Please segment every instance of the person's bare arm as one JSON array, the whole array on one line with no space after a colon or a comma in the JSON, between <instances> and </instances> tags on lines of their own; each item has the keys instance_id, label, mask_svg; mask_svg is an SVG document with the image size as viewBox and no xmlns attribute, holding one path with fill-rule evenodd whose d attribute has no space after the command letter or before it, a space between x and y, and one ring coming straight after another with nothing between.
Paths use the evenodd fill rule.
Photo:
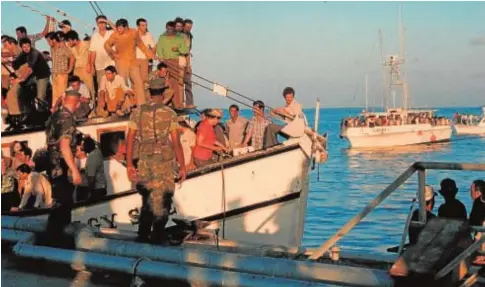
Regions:
<instances>
[{"instance_id":1,"label":"person's bare arm","mask_svg":"<svg viewBox=\"0 0 485 287\"><path fill-rule=\"evenodd\" d=\"M175 153L176 159L180 167L179 173L182 181L185 180L186 172L184 155L182 145L180 141L180 138L177 130L172 130L170 133L171 142L172 142Z\"/></svg>"},{"instance_id":2,"label":"person's bare arm","mask_svg":"<svg viewBox=\"0 0 485 287\"><path fill-rule=\"evenodd\" d=\"M69 62L68 73L71 73L74 69L76 60L73 54L71 52Z\"/></svg>"},{"instance_id":3,"label":"person's bare arm","mask_svg":"<svg viewBox=\"0 0 485 287\"><path fill-rule=\"evenodd\" d=\"M70 148L71 139L66 137L62 137L60 140L60 150L65 162L73 174L76 172L79 173L79 171L76 164L75 165L74 157L72 153L71 146Z\"/></svg>"}]
</instances>

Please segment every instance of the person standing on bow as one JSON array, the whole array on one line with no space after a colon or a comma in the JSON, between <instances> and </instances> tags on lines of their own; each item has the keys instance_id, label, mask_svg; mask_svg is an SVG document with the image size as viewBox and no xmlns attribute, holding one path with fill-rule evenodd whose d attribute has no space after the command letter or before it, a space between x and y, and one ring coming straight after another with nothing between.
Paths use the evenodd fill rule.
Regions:
<instances>
[{"instance_id":1,"label":"person standing on bow","mask_svg":"<svg viewBox=\"0 0 485 287\"><path fill-rule=\"evenodd\" d=\"M94 96L94 87L93 76L89 68L89 42L81 41L77 32L72 30L64 34L68 45L71 49L75 60L74 75L79 77L82 82L89 88L90 94Z\"/></svg>"},{"instance_id":2,"label":"person standing on bow","mask_svg":"<svg viewBox=\"0 0 485 287\"><path fill-rule=\"evenodd\" d=\"M73 197L74 185L80 185L82 182L81 174L75 163L74 156L76 145L76 125L74 115L79 104L80 93L74 90L71 90L66 92L62 108L53 113L46 124L46 137L49 160L49 166L47 172L52 188L52 197L55 203L49 216L46 231L51 241L55 241L63 238L63 228L71 222L71 211L73 203ZM72 184L69 180L68 171L70 171L72 178Z\"/></svg>"},{"instance_id":3,"label":"person standing on bow","mask_svg":"<svg viewBox=\"0 0 485 287\"><path fill-rule=\"evenodd\" d=\"M129 77L131 83L131 87L134 91L136 99L137 105L143 105L146 101L144 84L140 74L140 71L137 65L136 49L137 47L150 59L154 57L152 51L148 49L141 39L137 30L129 27L127 19L119 19L116 23L116 30L104 44L105 49L111 58L115 60L117 70L119 75L123 77L126 82ZM112 50L114 46L116 50Z\"/></svg>"},{"instance_id":4,"label":"person standing on bow","mask_svg":"<svg viewBox=\"0 0 485 287\"><path fill-rule=\"evenodd\" d=\"M102 79L105 74L105 68L109 66L113 66L115 63L109 56L104 47L105 42L109 39L113 32L112 30L107 30L107 26L108 22L106 17L104 15L100 15L96 17L96 21L98 29L92 36L90 41L89 52L89 62L87 70L88 74L95 74L97 86L98 91L101 84Z\"/></svg>"},{"instance_id":5,"label":"person standing on bow","mask_svg":"<svg viewBox=\"0 0 485 287\"><path fill-rule=\"evenodd\" d=\"M35 48L35 43L45 37L50 31L49 32L51 22L55 21L55 19L49 16L46 16L46 23L42 32L35 34L28 35L27 30L24 26L21 26L16 28L16 32L17 40L19 41L24 38L26 38L30 39L31 44L32 48Z\"/></svg>"},{"instance_id":6,"label":"person standing on bow","mask_svg":"<svg viewBox=\"0 0 485 287\"><path fill-rule=\"evenodd\" d=\"M179 172L181 179L180 183L185 179L186 173L183 150L179 139L177 115L174 111L163 103L164 99L161 93L156 93L151 95L151 101L137 107L130 116L127 135L127 173L130 180L137 183L137 189L141 192L143 199L138 236L138 242L146 242L150 241L157 244L166 243L165 225L167 224L171 207L173 195L175 191L174 166L176 160L180 167Z\"/></svg>"},{"instance_id":7,"label":"person standing on bow","mask_svg":"<svg viewBox=\"0 0 485 287\"><path fill-rule=\"evenodd\" d=\"M152 34L148 30L148 24L146 20L142 18L140 18L136 21L138 33L140 38L143 42L154 55L155 52L155 43ZM143 82L146 83L148 82L149 66L149 60L139 47L137 47L136 52L136 56L137 66L140 71L140 74Z\"/></svg>"},{"instance_id":8,"label":"person standing on bow","mask_svg":"<svg viewBox=\"0 0 485 287\"><path fill-rule=\"evenodd\" d=\"M186 35L185 41L187 46L189 47L189 53L185 56L186 60L186 64L184 72L184 80L185 98L185 102L186 108L195 108L194 97L192 91L192 71L191 58L192 44L193 36L191 32L193 24L193 21L189 19L185 19L184 22L183 34Z\"/></svg>"},{"instance_id":9,"label":"person standing on bow","mask_svg":"<svg viewBox=\"0 0 485 287\"><path fill-rule=\"evenodd\" d=\"M159 37L156 49L157 57L158 55L160 61L164 61L168 65L169 80L174 91L174 96L173 103L175 109L181 109L184 107L183 100L184 70L180 68L179 57L187 55L189 52L189 48L186 44L184 37L175 32L175 22L169 21L166 25L166 32Z\"/></svg>"},{"instance_id":10,"label":"person standing on bow","mask_svg":"<svg viewBox=\"0 0 485 287\"><path fill-rule=\"evenodd\" d=\"M239 114L239 106L234 104L229 107L230 119L226 121L227 132L229 144L230 148L238 148L242 145L245 135L246 129L248 124L248 120Z\"/></svg>"},{"instance_id":11,"label":"person standing on bow","mask_svg":"<svg viewBox=\"0 0 485 287\"><path fill-rule=\"evenodd\" d=\"M271 123L271 121L265 118L265 114L264 112L265 106L263 102L258 100L253 103L253 110L254 116L249 122L247 127L246 134L245 138L243 142L243 146L247 146L251 140L251 146L256 150L263 149L264 145L264 138L265 132L267 128Z\"/></svg>"}]
</instances>

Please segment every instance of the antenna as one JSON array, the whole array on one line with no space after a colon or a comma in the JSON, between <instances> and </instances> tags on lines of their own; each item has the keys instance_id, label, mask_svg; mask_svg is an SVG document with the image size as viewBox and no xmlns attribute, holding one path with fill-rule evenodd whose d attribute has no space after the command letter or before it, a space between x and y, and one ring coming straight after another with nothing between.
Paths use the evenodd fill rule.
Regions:
<instances>
[{"instance_id":1,"label":"antenna","mask_svg":"<svg viewBox=\"0 0 485 287\"><path fill-rule=\"evenodd\" d=\"M365 82L365 111L368 112L368 76L366 73Z\"/></svg>"},{"instance_id":2,"label":"antenna","mask_svg":"<svg viewBox=\"0 0 485 287\"><path fill-rule=\"evenodd\" d=\"M386 77L385 64L385 60L383 52L382 35L382 33L380 29L378 31L379 35L380 51L380 57L381 55L380 61L382 68L382 80L383 86L382 88L383 100L382 104L384 109L387 109L387 102L389 90L386 84Z\"/></svg>"},{"instance_id":3,"label":"antenna","mask_svg":"<svg viewBox=\"0 0 485 287\"><path fill-rule=\"evenodd\" d=\"M406 29L403 25L402 14L402 7L400 3L399 5L399 25L400 47L400 51L401 63L405 63L406 61L405 56L406 58L405 51L405 33ZM407 84L405 71L401 68L402 74L402 82L403 104L403 108L408 110L409 106L409 101L408 88Z\"/></svg>"}]
</instances>

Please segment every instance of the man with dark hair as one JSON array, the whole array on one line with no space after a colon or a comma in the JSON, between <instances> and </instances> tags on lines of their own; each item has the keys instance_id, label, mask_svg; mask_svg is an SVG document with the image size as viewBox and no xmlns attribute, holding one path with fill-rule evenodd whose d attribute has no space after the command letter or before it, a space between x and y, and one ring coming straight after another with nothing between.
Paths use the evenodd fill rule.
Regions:
<instances>
[{"instance_id":1,"label":"man with dark hair","mask_svg":"<svg viewBox=\"0 0 485 287\"><path fill-rule=\"evenodd\" d=\"M136 23L137 23L137 28L140 38L143 42L154 55L155 52L155 43L152 34L148 30L148 25L146 20L142 18L139 18ZM136 54L136 61L137 66L140 71L141 78L145 85L148 81L149 67L149 60L143 52L137 47Z\"/></svg>"},{"instance_id":2,"label":"man with dark hair","mask_svg":"<svg viewBox=\"0 0 485 287\"><path fill-rule=\"evenodd\" d=\"M247 146L250 140L251 142L251 146L256 150L261 150L264 146L264 137L266 129L272 122L265 118L265 112L264 114L265 105L263 102L258 100L253 103L253 110L254 116L249 122L246 132L246 136L243 142L243 146Z\"/></svg>"},{"instance_id":3,"label":"man with dark hair","mask_svg":"<svg viewBox=\"0 0 485 287\"><path fill-rule=\"evenodd\" d=\"M189 52L186 56L186 66L184 72L184 81L185 99L185 103L187 108L195 108L194 101L192 90L192 83L191 79L192 75L191 56L192 44L193 36L191 32L193 24L193 21L187 18L184 22L184 26L183 33L185 36L186 45L189 47Z\"/></svg>"},{"instance_id":4,"label":"man with dark hair","mask_svg":"<svg viewBox=\"0 0 485 287\"><path fill-rule=\"evenodd\" d=\"M104 167L104 158L102 153L100 149L96 147L96 145L93 139L89 137L85 137L83 140L83 149L88 155L86 163L86 174L88 181L89 192L90 196L89 199L93 200L101 198L107 194L107 184L105 172Z\"/></svg>"},{"instance_id":5,"label":"man with dark hair","mask_svg":"<svg viewBox=\"0 0 485 287\"><path fill-rule=\"evenodd\" d=\"M68 77L69 73L73 71L75 60L74 56L70 49L66 46L65 42L60 39L59 33L52 33L47 36L48 42L51 48L52 66L52 112L55 108L55 105L66 89L68 84Z\"/></svg>"},{"instance_id":6,"label":"man with dark hair","mask_svg":"<svg viewBox=\"0 0 485 287\"><path fill-rule=\"evenodd\" d=\"M97 114L99 116L107 117L110 113L114 113L119 116L122 116L130 112L133 102L132 98L133 94L132 90L127 87L126 82L123 77L117 74L117 69L113 66L109 66L105 68L105 75L102 79L100 84L98 93ZM106 105L107 111L104 109Z\"/></svg>"},{"instance_id":7,"label":"man with dark hair","mask_svg":"<svg viewBox=\"0 0 485 287\"><path fill-rule=\"evenodd\" d=\"M73 153L76 146L75 138L76 130L76 125L74 115L79 104L80 92L73 91L67 91L63 103L63 108L58 110L52 114L46 124L46 139L50 162L50 168L46 171L52 186L52 195L56 203L49 216L46 230L51 242L63 238L63 228L71 222L71 210L73 202L73 195L74 185L79 185L83 182L80 172L75 163ZM69 181L68 174L69 170L72 177L72 183Z\"/></svg>"},{"instance_id":8,"label":"man with dark hair","mask_svg":"<svg viewBox=\"0 0 485 287\"><path fill-rule=\"evenodd\" d=\"M116 23L116 30L105 43L104 47L107 52L115 61L118 74L126 80L130 79L132 88L135 94L137 105L140 105L146 102L145 95L144 84L140 74L140 70L137 66L136 55L136 50L137 46L150 59L154 57L153 52L146 47L136 29L129 28L127 19L119 19ZM112 50L114 46L116 50Z\"/></svg>"},{"instance_id":9,"label":"man with dark hair","mask_svg":"<svg viewBox=\"0 0 485 287\"><path fill-rule=\"evenodd\" d=\"M184 25L184 20L180 17L178 17L174 20L175 24L175 31L178 33L183 33Z\"/></svg>"},{"instance_id":10,"label":"man with dark hair","mask_svg":"<svg viewBox=\"0 0 485 287\"><path fill-rule=\"evenodd\" d=\"M234 104L229 107L230 119L226 121L228 139L230 148L236 148L241 147L244 139L245 133L248 123L247 119L239 115L239 106Z\"/></svg>"},{"instance_id":11,"label":"man with dark hair","mask_svg":"<svg viewBox=\"0 0 485 287\"><path fill-rule=\"evenodd\" d=\"M20 203L18 207L12 207L11 211L16 211L21 210L28 207L29 202L31 196L35 196L35 201L33 204L33 208L47 208L51 207L53 203L52 194L52 188L50 183L46 176L37 172L33 171L27 164L23 164L16 168L18 179L24 182L24 188L22 197Z\"/></svg>"},{"instance_id":12,"label":"man with dark hair","mask_svg":"<svg viewBox=\"0 0 485 287\"><path fill-rule=\"evenodd\" d=\"M283 96L285 100L286 106L284 107L277 108L271 111L271 115L277 117L281 119L287 123L289 123L295 120L302 123L298 128L302 128L301 132L303 133L306 125L306 119L303 112L302 107L295 99L295 90L291 87L286 87L283 91ZM272 123L274 124L269 125L265 137L265 147L270 147L278 144L277 136L286 125L279 125Z\"/></svg>"},{"instance_id":13,"label":"man with dark hair","mask_svg":"<svg viewBox=\"0 0 485 287\"><path fill-rule=\"evenodd\" d=\"M68 20L62 20L58 25L61 30L64 34L65 35L71 31L72 31L72 26L70 21Z\"/></svg>"},{"instance_id":14,"label":"man with dark hair","mask_svg":"<svg viewBox=\"0 0 485 287\"><path fill-rule=\"evenodd\" d=\"M55 21L54 18L50 17L51 16L46 16L46 23L43 31L37 34L28 35L27 33L27 29L23 26L17 27L16 30L17 40L19 40L23 38L28 38L31 40L31 44L34 49L35 47L35 42L36 42L41 39L49 32L50 26L51 21Z\"/></svg>"},{"instance_id":15,"label":"man with dark hair","mask_svg":"<svg viewBox=\"0 0 485 287\"><path fill-rule=\"evenodd\" d=\"M91 98L91 93L87 86L82 82L78 76L75 75L68 78L70 79L68 81L69 86L59 99L55 107L56 109L62 105L62 100L65 98L66 92L75 90L81 94L79 107L76 109L75 116L77 122L82 122L87 120L90 113L93 107L93 102Z\"/></svg>"},{"instance_id":16,"label":"man with dark hair","mask_svg":"<svg viewBox=\"0 0 485 287\"><path fill-rule=\"evenodd\" d=\"M102 79L105 74L105 68L109 66L114 65L114 61L110 58L104 47L105 42L109 39L113 32L112 30L107 30L107 26L108 22L107 18L103 14L96 17L97 28L98 27L97 31L92 35L89 48L89 61L87 73L92 74L94 73L96 77L97 88L98 90Z\"/></svg>"},{"instance_id":17,"label":"man with dark hair","mask_svg":"<svg viewBox=\"0 0 485 287\"><path fill-rule=\"evenodd\" d=\"M75 60L74 71L74 75L78 76L82 81L88 88L91 94L94 96L94 88L93 75L90 73L88 73L89 59L89 42L81 41L77 32L73 30L66 33L66 41L68 46L70 47Z\"/></svg>"},{"instance_id":18,"label":"man with dark hair","mask_svg":"<svg viewBox=\"0 0 485 287\"><path fill-rule=\"evenodd\" d=\"M170 87L170 83L167 76L167 66L163 61L157 65L157 70L153 71L149 76L148 85L148 90L151 97L158 96L163 97L163 102L166 106L170 103L174 95L174 91Z\"/></svg>"},{"instance_id":19,"label":"man with dark hair","mask_svg":"<svg viewBox=\"0 0 485 287\"><path fill-rule=\"evenodd\" d=\"M173 105L175 109L179 109L183 108L183 86L184 70L180 68L179 56L185 57L189 52L189 48L186 44L184 37L175 32L175 22L169 21L166 25L166 32L159 37L156 49L157 54L160 60L165 62L168 67L169 80L174 91Z\"/></svg>"},{"instance_id":20,"label":"man with dark hair","mask_svg":"<svg viewBox=\"0 0 485 287\"><path fill-rule=\"evenodd\" d=\"M19 42L22 52L13 63L14 70L18 70L17 76L18 74L17 83L26 83L20 85L19 100L21 103L21 111L24 113L28 113L32 112L30 105L28 105L25 99L27 97L25 89L31 80L35 79L37 90L37 99L41 101L40 107L43 109L47 108L48 103L46 102L47 94L47 87L49 83L49 78L51 74L50 69L42 54L37 50L31 46L31 42L29 38L22 38Z\"/></svg>"},{"instance_id":21,"label":"man with dark hair","mask_svg":"<svg viewBox=\"0 0 485 287\"><path fill-rule=\"evenodd\" d=\"M441 217L466 221L467 219L467 213L465 205L460 201L456 199L456 195L458 191L455 181L449 178L447 178L442 180L440 184L441 188L439 192L443 197L445 199L445 203L440 206L438 210L438 217Z\"/></svg>"}]
</instances>

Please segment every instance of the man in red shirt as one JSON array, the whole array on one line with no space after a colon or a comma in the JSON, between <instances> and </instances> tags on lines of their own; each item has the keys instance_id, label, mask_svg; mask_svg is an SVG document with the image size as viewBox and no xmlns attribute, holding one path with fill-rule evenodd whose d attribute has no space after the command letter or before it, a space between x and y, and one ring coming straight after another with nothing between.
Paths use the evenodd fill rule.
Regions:
<instances>
[{"instance_id":1,"label":"man in red shirt","mask_svg":"<svg viewBox=\"0 0 485 287\"><path fill-rule=\"evenodd\" d=\"M227 147L221 143L216 140L216 134L214 128L222 117L223 115L221 110L212 109L208 111L208 112L204 120L200 124L197 130L196 140L196 144L194 148L193 155L194 162L197 167L201 167L216 162L213 156L213 152L228 151Z\"/></svg>"}]
</instances>

